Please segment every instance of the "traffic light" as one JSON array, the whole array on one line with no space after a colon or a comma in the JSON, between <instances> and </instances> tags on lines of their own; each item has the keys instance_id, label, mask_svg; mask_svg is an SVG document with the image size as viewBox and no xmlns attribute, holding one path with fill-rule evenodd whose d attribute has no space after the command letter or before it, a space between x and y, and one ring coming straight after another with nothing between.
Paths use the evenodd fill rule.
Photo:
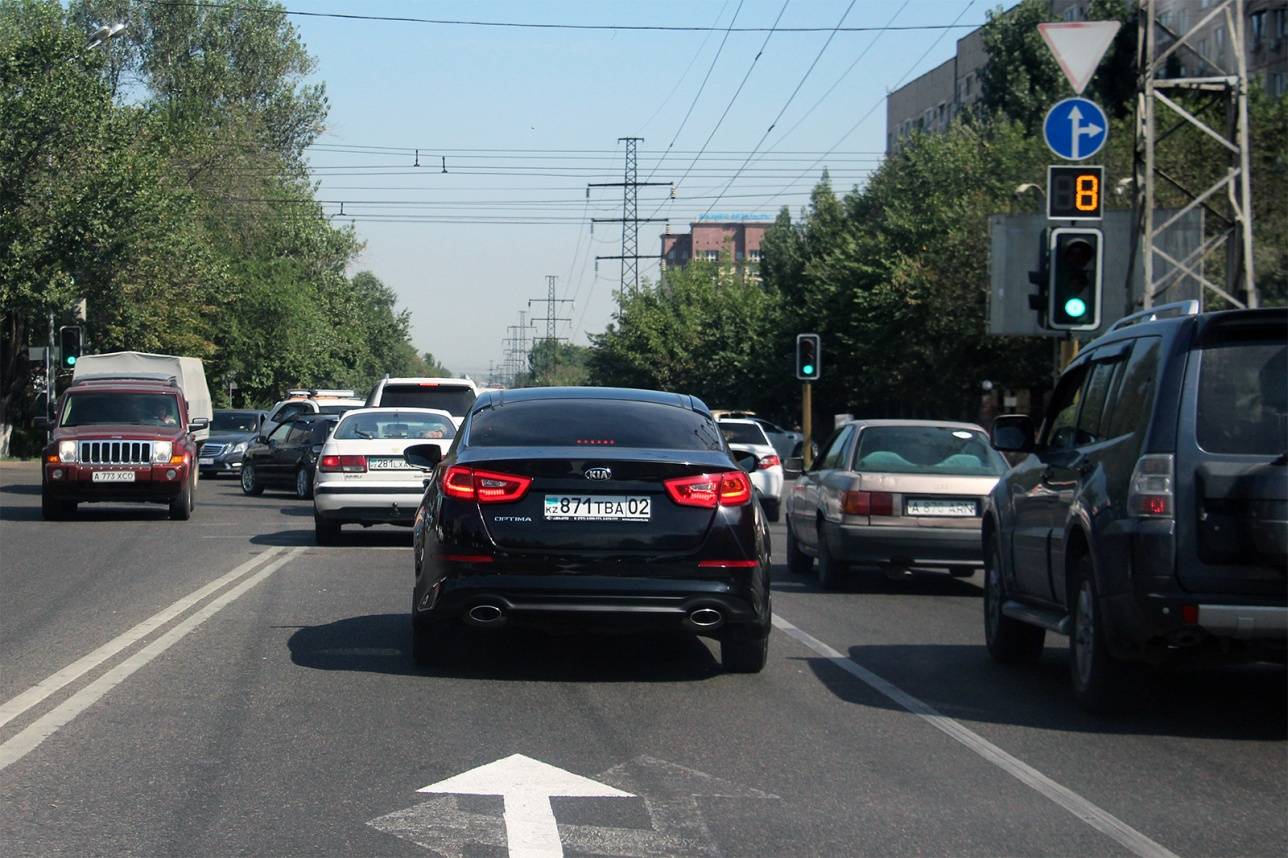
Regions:
<instances>
[{"instance_id":1,"label":"traffic light","mask_svg":"<svg viewBox=\"0 0 1288 858\"><path fill-rule=\"evenodd\" d=\"M1050 280L1050 265L1049 228L1043 228L1039 235L1038 248L1039 260L1038 269L1028 271L1028 279L1031 284L1037 287L1036 293L1028 295L1029 307L1038 313L1038 326L1045 327L1045 317L1047 309Z\"/></svg>"},{"instance_id":2,"label":"traffic light","mask_svg":"<svg viewBox=\"0 0 1288 858\"><path fill-rule=\"evenodd\" d=\"M1047 328L1054 330L1085 331L1099 328L1102 281L1103 235L1100 229L1084 228L1055 228L1050 233L1050 276L1047 311Z\"/></svg>"},{"instance_id":3,"label":"traffic light","mask_svg":"<svg viewBox=\"0 0 1288 858\"><path fill-rule=\"evenodd\" d=\"M74 368L82 352L82 330L81 326L60 326L59 334L61 366L65 368Z\"/></svg>"},{"instance_id":4,"label":"traffic light","mask_svg":"<svg viewBox=\"0 0 1288 858\"><path fill-rule=\"evenodd\" d=\"M821 372L821 347L819 334L798 334L796 342L796 379L804 381L814 381L819 379Z\"/></svg>"}]
</instances>

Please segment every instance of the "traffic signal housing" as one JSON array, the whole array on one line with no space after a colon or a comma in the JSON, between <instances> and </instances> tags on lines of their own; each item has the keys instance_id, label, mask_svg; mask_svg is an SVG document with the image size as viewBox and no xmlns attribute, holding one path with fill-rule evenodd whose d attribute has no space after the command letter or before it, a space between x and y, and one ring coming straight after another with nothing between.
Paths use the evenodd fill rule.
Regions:
<instances>
[{"instance_id":1,"label":"traffic signal housing","mask_svg":"<svg viewBox=\"0 0 1288 858\"><path fill-rule=\"evenodd\" d=\"M821 372L821 343L819 334L809 333L798 334L796 342L796 379L804 381L814 381L819 379Z\"/></svg>"},{"instance_id":2,"label":"traffic signal housing","mask_svg":"<svg viewBox=\"0 0 1288 858\"><path fill-rule=\"evenodd\" d=\"M74 368L82 352L82 328L77 325L59 327L60 354L61 366L68 369Z\"/></svg>"},{"instance_id":3,"label":"traffic signal housing","mask_svg":"<svg viewBox=\"0 0 1288 858\"><path fill-rule=\"evenodd\" d=\"M1089 331L1100 327L1103 263L1103 234L1099 228L1057 228L1050 231L1049 246L1049 279L1046 325L1050 330Z\"/></svg>"}]
</instances>

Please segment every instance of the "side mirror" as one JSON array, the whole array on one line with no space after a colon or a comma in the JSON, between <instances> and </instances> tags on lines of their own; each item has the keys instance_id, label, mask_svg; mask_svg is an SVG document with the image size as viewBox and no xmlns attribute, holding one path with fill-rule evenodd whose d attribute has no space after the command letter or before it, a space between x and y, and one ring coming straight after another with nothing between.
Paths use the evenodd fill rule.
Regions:
<instances>
[{"instance_id":1,"label":"side mirror","mask_svg":"<svg viewBox=\"0 0 1288 858\"><path fill-rule=\"evenodd\" d=\"M260 444L264 444L268 443L268 436L264 434L260 434L255 437L255 442Z\"/></svg>"},{"instance_id":2,"label":"side mirror","mask_svg":"<svg viewBox=\"0 0 1288 858\"><path fill-rule=\"evenodd\" d=\"M52 428L52 421L47 417L35 417L33 423L35 428L43 431L47 431Z\"/></svg>"},{"instance_id":3,"label":"side mirror","mask_svg":"<svg viewBox=\"0 0 1288 858\"><path fill-rule=\"evenodd\" d=\"M189 422L188 427L189 432L194 432L203 430L209 428L210 422L208 418L200 417L198 418L194 418Z\"/></svg>"},{"instance_id":4,"label":"side mirror","mask_svg":"<svg viewBox=\"0 0 1288 858\"><path fill-rule=\"evenodd\" d=\"M736 462L739 468L749 473L754 472L757 468L759 460L755 454L750 452L736 452L734 456Z\"/></svg>"},{"instance_id":5,"label":"side mirror","mask_svg":"<svg viewBox=\"0 0 1288 858\"><path fill-rule=\"evenodd\" d=\"M995 419L990 434L991 445L998 451L1016 453L1027 453L1035 450L1035 432L1032 419L1027 415L1003 415Z\"/></svg>"},{"instance_id":6,"label":"side mirror","mask_svg":"<svg viewBox=\"0 0 1288 858\"><path fill-rule=\"evenodd\" d=\"M435 444L417 444L406 448L403 455L406 461L413 466L427 470L435 467L442 461L442 452L439 446Z\"/></svg>"},{"instance_id":7,"label":"side mirror","mask_svg":"<svg viewBox=\"0 0 1288 858\"><path fill-rule=\"evenodd\" d=\"M794 456L788 458L785 463L784 466L785 471L793 471L799 473L804 471L804 460L802 456Z\"/></svg>"}]
</instances>

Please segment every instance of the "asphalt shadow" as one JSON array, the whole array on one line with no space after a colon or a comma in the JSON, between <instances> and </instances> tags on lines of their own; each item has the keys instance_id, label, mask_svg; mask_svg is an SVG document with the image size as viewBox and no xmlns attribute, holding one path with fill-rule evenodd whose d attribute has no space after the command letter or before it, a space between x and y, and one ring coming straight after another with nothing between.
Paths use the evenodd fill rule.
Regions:
<instances>
[{"instance_id":1,"label":"asphalt shadow","mask_svg":"<svg viewBox=\"0 0 1288 858\"><path fill-rule=\"evenodd\" d=\"M250 544L273 546L306 546L324 551L330 548L393 547L403 547L410 548L412 543L412 532L410 528L403 528L376 526L369 528L363 528L359 526L345 526L333 546L322 546L317 543L315 531L311 528L307 529L286 530L269 533L258 534L249 538ZM309 516L313 515L310 509Z\"/></svg>"},{"instance_id":2,"label":"asphalt shadow","mask_svg":"<svg viewBox=\"0 0 1288 858\"><path fill-rule=\"evenodd\" d=\"M421 668L410 656L410 618L407 613L354 616L323 625L301 627L287 640L293 663L313 669L497 681L549 682L670 682L707 680L723 672L708 646L692 636L657 633L616 634L583 631L549 632L520 628L477 630L461 626L445 641L448 650L439 666Z\"/></svg>"},{"instance_id":3,"label":"asphalt shadow","mask_svg":"<svg viewBox=\"0 0 1288 858\"><path fill-rule=\"evenodd\" d=\"M879 568L851 568L842 576L840 584L835 590L825 591L819 586L816 567L807 575L791 575L783 563L773 566L772 589L795 593L863 593L887 595L934 596L982 598L982 572L970 578L955 578L945 572L918 569L892 580Z\"/></svg>"},{"instance_id":4,"label":"asphalt shadow","mask_svg":"<svg viewBox=\"0 0 1288 858\"><path fill-rule=\"evenodd\" d=\"M42 489L40 483L35 483L9 484L0 486L0 493L18 494L40 496Z\"/></svg>"},{"instance_id":5,"label":"asphalt shadow","mask_svg":"<svg viewBox=\"0 0 1288 858\"><path fill-rule=\"evenodd\" d=\"M1288 739L1288 697L1285 693L1285 669L1280 665L1261 664L1212 667L1133 668L1132 694L1114 715L1092 714L1078 707L1070 690L1067 651L1061 638L1038 662L1027 665L1002 665L991 660L984 645L876 645L851 647L850 659L950 717L961 720L1084 733L1159 735L1193 738L1278 742ZM904 711L901 707L825 658L804 658L823 685L847 703Z\"/></svg>"}]
</instances>

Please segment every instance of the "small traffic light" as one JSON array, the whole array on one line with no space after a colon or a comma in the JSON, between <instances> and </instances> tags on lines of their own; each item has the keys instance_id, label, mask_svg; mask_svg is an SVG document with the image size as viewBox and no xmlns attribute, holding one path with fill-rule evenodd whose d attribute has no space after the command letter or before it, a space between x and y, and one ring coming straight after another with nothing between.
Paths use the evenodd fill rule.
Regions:
<instances>
[{"instance_id":1,"label":"small traffic light","mask_svg":"<svg viewBox=\"0 0 1288 858\"><path fill-rule=\"evenodd\" d=\"M820 335L810 333L808 334L798 334L796 342L796 379L804 381L814 381L819 379L821 372L821 350Z\"/></svg>"},{"instance_id":2,"label":"small traffic light","mask_svg":"<svg viewBox=\"0 0 1288 858\"><path fill-rule=\"evenodd\" d=\"M59 334L61 365L65 368L74 368L82 352L82 328L77 325L59 327Z\"/></svg>"},{"instance_id":3,"label":"small traffic light","mask_svg":"<svg viewBox=\"0 0 1288 858\"><path fill-rule=\"evenodd\" d=\"M1100 326L1100 303L1102 280L1103 235L1100 229L1082 228L1055 228L1050 233L1050 280L1048 292L1047 327L1053 330L1094 330Z\"/></svg>"},{"instance_id":4,"label":"small traffic light","mask_svg":"<svg viewBox=\"0 0 1288 858\"><path fill-rule=\"evenodd\" d=\"M1028 295L1028 306L1037 313L1039 327L1045 327L1045 317L1048 301L1048 293L1050 282L1050 265L1049 228L1043 228L1039 235L1038 250L1039 260L1037 269L1028 271L1028 282L1037 287L1036 293Z\"/></svg>"}]
</instances>

